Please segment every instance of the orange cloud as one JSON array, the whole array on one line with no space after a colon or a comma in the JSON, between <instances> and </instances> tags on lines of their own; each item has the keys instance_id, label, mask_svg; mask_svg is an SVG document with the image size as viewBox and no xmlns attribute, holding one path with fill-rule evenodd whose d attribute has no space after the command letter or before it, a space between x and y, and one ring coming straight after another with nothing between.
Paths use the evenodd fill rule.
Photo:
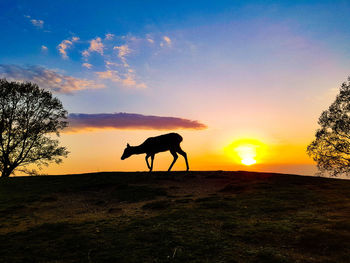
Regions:
<instances>
[{"instance_id":1,"label":"orange cloud","mask_svg":"<svg viewBox=\"0 0 350 263\"><path fill-rule=\"evenodd\" d=\"M106 79L111 81L114 82L122 84L125 87L134 88L138 88L143 89L148 87L145 83L140 83L136 81L135 76L132 69L129 69L127 73L123 73L123 74L120 73L116 70L109 70L101 72L95 72L101 80L102 79Z\"/></svg>"},{"instance_id":2,"label":"orange cloud","mask_svg":"<svg viewBox=\"0 0 350 263\"><path fill-rule=\"evenodd\" d=\"M83 51L82 54L83 55L85 59L89 56L91 52L96 52L103 56L103 54L104 46L100 37L96 37L96 38L91 40L90 43L90 45L88 49Z\"/></svg>"},{"instance_id":3,"label":"orange cloud","mask_svg":"<svg viewBox=\"0 0 350 263\"><path fill-rule=\"evenodd\" d=\"M74 42L77 42L79 39L79 37L72 37L71 40L69 40L67 39L62 41L57 47L57 50L58 48L60 55L61 53L62 58L67 59L68 57L66 50L72 47Z\"/></svg>"},{"instance_id":4,"label":"orange cloud","mask_svg":"<svg viewBox=\"0 0 350 263\"><path fill-rule=\"evenodd\" d=\"M20 66L16 65L8 65L0 64L0 77L3 77L17 81L25 81L34 83L38 84L41 88L45 88L54 92L59 93L71 93L79 90L103 88L106 87L102 84L97 83L91 80L82 79L64 75L60 74L55 71L39 66L30 65L25 67Z\"/></svg>"}]
</instances>

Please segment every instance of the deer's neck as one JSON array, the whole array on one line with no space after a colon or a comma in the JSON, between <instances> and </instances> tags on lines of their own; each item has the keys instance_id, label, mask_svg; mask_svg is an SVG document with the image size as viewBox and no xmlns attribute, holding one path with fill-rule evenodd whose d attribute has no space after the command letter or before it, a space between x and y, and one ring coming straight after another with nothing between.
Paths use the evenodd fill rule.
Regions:
<instances>
[{"instance_id":1,"label":"deer's neck","mask_svg":"<svg viewBox=\"0 0 350 263\"><path fill-rule=\"evenodd\" d=\"M144 145L140 145L138 146L134 146L133 149L134 154L139 154L146 153L146 149L142 146Z\"/></svg>"}]
</instances>

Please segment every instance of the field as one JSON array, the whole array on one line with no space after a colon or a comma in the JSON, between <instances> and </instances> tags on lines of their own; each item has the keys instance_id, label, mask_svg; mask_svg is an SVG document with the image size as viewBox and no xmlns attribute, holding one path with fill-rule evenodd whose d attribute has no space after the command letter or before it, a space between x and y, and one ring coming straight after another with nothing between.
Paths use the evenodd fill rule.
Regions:
<instances>
[{"instance_id":1,"label":"field","mask_svg":"<svg viewBox=\"0 0 350 263\"><path fill-rule=\"evenodd\" d=\"M156 172L151 174L143 172L127 173L118 172L57 176L19 177L0 180L0 262L231 262L270 262L350 262L350 181L291 175L245 172L210 171L212 172Z\"/></svg>"}]
</instances>

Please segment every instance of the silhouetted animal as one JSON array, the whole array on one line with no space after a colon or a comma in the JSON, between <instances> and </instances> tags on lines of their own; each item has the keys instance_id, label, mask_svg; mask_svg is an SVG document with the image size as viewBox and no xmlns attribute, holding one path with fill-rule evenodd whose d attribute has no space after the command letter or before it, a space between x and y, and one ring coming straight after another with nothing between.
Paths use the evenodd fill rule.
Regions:
<instances>
[{"instance_id":1,"label":"silhouetted animal","mask_svg":"<svg viewBox=\"0 0 350 263\"><path fill-rule=\"evenodd\" d=\"M181 149L180 144L183 139L179 134L175 133L170 133L155 137L151 137L145 140L141 145L137 146L130 146L128 143L121 158L123 160L129 157L134 154L140 154L147 153L145 158L147 165L151 172L153 168L154 155L159 152L170 151L174 158L168 170L169 172L176 161L178 157L177 153L183 156L186 162L187 172L189 168L187 157L187 154ZM151 165L149 165L148 158L151 157Z\"/></svg>"}]
</instances>

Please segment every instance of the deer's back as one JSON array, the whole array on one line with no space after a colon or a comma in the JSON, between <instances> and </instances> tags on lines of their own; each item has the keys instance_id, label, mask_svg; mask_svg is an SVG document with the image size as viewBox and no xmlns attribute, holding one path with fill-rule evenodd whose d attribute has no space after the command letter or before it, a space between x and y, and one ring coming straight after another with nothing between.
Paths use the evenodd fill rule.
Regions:
<instances>
[{"instance_id":1,"label":"deer's back","mask_svg":"<svg viewBox=\"0 0 350 263\"><path fill-rule=\"evenodd\" d=\"M148 138L143 144L143 145L147 150L149 152L153 152L155 153L169 150L179 145L182 140L182 138L179 134L175 133L168 133L170 134L159 135L161 136L152 137Z\"/></svg>"}]
</instances>

